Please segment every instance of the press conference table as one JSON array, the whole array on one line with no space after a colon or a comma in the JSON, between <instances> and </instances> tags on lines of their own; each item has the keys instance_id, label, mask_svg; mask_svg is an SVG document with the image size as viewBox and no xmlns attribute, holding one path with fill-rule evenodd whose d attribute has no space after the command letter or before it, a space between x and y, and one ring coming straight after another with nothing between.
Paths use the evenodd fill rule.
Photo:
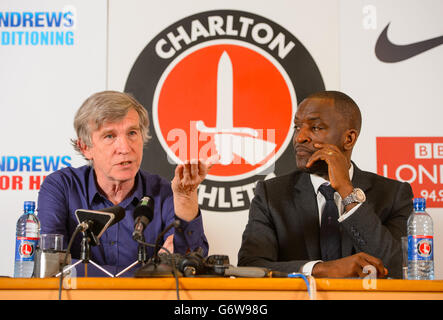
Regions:
<instances>
[{"instance_id":1,"label":"press conference table","mask_svg":"<svg viewBox=\"0 0 443 320\"><path fill-rule=\"evenodd\" d=\"M290 300L309 299L305 282L301 279L273 278L186 278L179 278L179 288L180 300ZM351 300L390 299L396 300L443 299L443 280L424 281L416 280L394 280L386 279L365 281L361 279L315 279L317 292L315 298L323 300L327 299L336 300L347 299ZM177 300L175 278L74 278L68 283L72 289L62 289L62 300L89 300L116 299L121 300L130 299ZM0 278L0 299L4 300L13 299L58 299L59 280L57 278L29 279Z\"/></svg>"}]
</instances>

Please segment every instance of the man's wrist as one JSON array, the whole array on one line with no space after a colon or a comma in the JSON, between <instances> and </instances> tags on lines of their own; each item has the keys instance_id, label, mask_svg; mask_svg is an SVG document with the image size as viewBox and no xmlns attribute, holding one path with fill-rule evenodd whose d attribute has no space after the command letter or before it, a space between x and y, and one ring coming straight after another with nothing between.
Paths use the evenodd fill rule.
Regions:
<instances>
[{"instance_id":1,"label":"man's wrist","mask_svg":"<svg viewBox=\"0 0 443 320\"><path fill-rule=\"evenodd\" d=\"M348 196L353 192L354 188L352 184L350 184L343 187L338 190L336 190L340 195L342 199L344 199Z\"/></svg>"},{"instance_id":2,"label":"man's wrist","mask_svg":"<svg viewBox=\"0 0 443 320\"><path fill-rule=\"evenodd\" d=\"M311 275L315 277L323 277L325 276L325 272L323 266L324 266L324 262L322 261L316 261L318 262L314 264L311 271Z\"/></svg>"},{"instance_id":3,"label":"man's wrist","mask_svg":"<svg viewBox=\"0 0 443 320\"><path fill-rule=\"evenodd\" d=\"M354 204L355 207L356 204L362 203L366 200L366 196L363 190L359 188L354 188L350 194L344 198L342 198L342 202L345 207L348 210L353 207L353 206L348 208L351 204Z\"/></svg>"},{"instance_id":4,"label":"man's wrist","mask_svg":"<svg viewBox=\"0 0 443 320\"><path fill-rule=\"evenodd\" d=\"M186 195L176 192L173 193L174 208L176 216L177 216L186 221L190 221L194 219L198 215L199 211L198 198L196 190L189 195Z\"/></svg>"},{"instance_id":5,"label":"man's wrist","mask_svg":"<svg viewBox=\"0 0 443 320\"><path fill-rule=\"evenodd\" d=\"M312 275L312 273L313 267L318 263L323 261L321 260L317 260L313 261L310 261L304 264L301 268L300 272L307 276Z\"/></svg>"}]
</instances>

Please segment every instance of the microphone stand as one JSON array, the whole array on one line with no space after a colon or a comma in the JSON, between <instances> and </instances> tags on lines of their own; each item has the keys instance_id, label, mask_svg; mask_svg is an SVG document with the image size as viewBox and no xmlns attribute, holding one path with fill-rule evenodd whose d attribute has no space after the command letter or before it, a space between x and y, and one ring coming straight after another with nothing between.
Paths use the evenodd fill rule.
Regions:
<instances>
[{"instance_id":1,"label":"microphone stand","mask_svg":"<svg viewBox=\"0 0 443 320\"><path fill-rule=\"evenodd\" d=\"M153 257L142 267L138 270L138 272L139 276L146 277L170 277L174 276L174 272L176 272L172 266L168 264L162 263L158 257Z\"/></svg>"},{"instance_id":2,"label":"microphone stand","mask_svg":"<svg viewBox=\"0 0 443 320\"><path fill-rule=\"evenodd\" d=\"M125 273L140 263L144 266L147 260L147 257L146 248L144 244L145 238L143 234L139 242L138 240L138 259L120 272L115 275L115 277L118 277Z\"/></svg>"},{"instance_id":3,"label":"microphone stand","mask_svg":"<svg viewBox=\"0 0 443 320\"><path fill-rule=\"evenodd\" d=\"M176 220L169 225L158 235L154 248L154 252L153 257L149 259L147 263L137 270L136 276L147 277L170 277L176 275L177 271L174 267L168 264L162 263L157 252L161 249L160 242L164 235L172 228L178 228L180 224L180 220ZM172 263L175 264L175 262L172 255Z\"/></svg>"},{"instance_id":4,"label":"microphone stand","mask_svg":"<svg viewBox=\"0 0 443 320\"><path fill-rule=\"evenodd\" d=\"M87 269L89 263L93 265L104 273L111 277L115 276L109 272L105 269L90 259L90 245L91 241L98 245L99 241L95 235L88 229L82 232L83 233L83 237L81 242L81 246L80 259L75 263L66 268L57 274L56 273L56 277L59 277L62 273L64 274L78 265L78 264L83 263L85 266L85 277L87 277Z\"/></svg>"}]
</instances>

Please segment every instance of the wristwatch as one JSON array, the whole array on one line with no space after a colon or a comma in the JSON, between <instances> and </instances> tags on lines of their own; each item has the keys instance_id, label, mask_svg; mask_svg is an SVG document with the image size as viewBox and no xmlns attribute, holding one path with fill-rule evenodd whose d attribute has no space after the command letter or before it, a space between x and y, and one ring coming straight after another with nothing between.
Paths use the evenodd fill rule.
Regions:
<instances>
[{"instance_id":1,"label":"wristwatch","mask_svg":"<svg viewBox=\"0 0 443 320\"><path fill-rule=\"evenodd\" d=\"M353 203L363 203L366 199L365 193L364 193L362 189L358 188L354 188L352 192L348 196L344 198L342 202L345 207L350 204Z\"/></svg>"}]
</instances>

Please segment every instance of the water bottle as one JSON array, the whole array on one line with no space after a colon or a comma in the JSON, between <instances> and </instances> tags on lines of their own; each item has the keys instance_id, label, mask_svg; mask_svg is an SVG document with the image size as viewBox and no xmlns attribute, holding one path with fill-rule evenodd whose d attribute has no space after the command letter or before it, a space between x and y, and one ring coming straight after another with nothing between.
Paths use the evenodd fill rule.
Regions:
<instances>
[{"instance_id":1,"label":"water bottle","mask_svg":"<svg viewBox=\"0 0 443 320\"><path fill-rule=\"evenodd\" d=\"M417 280L434 280L434 267L433 254L434 250L433 241L433 222L431 217L426 211L426 203L424 198L415 198L413 202L414 209L407 222L408 238L408 279Z\"/></svg>"},{"instance_id":2,"label":"water bottle","mask_svg":"<svg viewBox=\"0 0 443 320\"><path fill-rule=\"evenodd\" d=\"M15 266L14 267L14 277L24 278L28 278L32 277L34 266L34 261L36 249L40 238L40 223L38 218L35 213L35 201L24 201L24 212L17 221L16 230Z\"/></svg>"}]
</instances>

